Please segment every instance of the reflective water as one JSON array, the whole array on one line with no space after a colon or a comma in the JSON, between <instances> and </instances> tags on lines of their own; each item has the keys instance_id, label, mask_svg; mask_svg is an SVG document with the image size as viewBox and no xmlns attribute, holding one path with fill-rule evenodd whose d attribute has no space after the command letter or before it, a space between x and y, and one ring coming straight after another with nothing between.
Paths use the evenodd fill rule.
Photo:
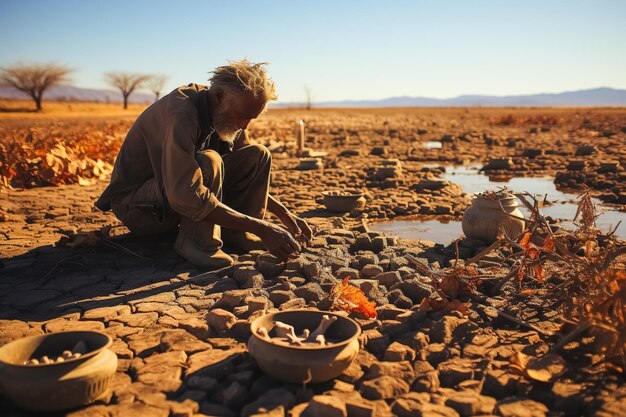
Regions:
<instances>
[{"instance_id":1,"label":"reflective water","mask_svg":"<svg viewBox=\"0 0 626 417\"><path fill-rule=\"evenodd\" d=\"M464 235L461 228L461 223L457 221L452 221L448 223L441 222L437 220L395 220L391 221L370 224L369 227L372 231L383 232L390 235L394 235L404 239L425 240L440 243L447 244Z\"/></svg>"},{"instance_id":2,"label":"reflective water","mask_svg":"<svg viewBox=\"0 0 626 417\"><path fill-rule=\"evenodd\" d=\"M571 221L574 217L577 209L576 200L578 196L574 193L569 193L557 189L550 177L531 178L527 177L505 178L491 178L479 172L480 165L468 166L446 166L446 172L443 177L461 186L465 192L471 194L488 190L495 190L499 187L505 186L515 192L531 192L540 200L547 194L547 201L552 204L541 209L543 214L554 218L571 220L561 222L563 227L574 227ZM456 221L445 223L438 220L399 220L372 224L370 228L374 231L383 232L407 239L422 239L447 244L463 235L461 223ZM608 206L601 205L600 200L594 199L594 203L600 215L596 223L598 228L606 232L612 230L621 221L616 233L619 238L626 240L626 213L614 211ZM522 207L523 214L528 215L527 210Z\"/></svg>"}]
</instances>

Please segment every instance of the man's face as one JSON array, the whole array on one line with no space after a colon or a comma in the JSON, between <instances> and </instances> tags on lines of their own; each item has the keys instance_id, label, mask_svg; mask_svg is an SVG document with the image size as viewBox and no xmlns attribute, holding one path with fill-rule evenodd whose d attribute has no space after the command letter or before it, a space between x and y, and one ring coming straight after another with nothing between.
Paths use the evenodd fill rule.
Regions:
<instances>
[{"instance_id":1,"label":"man's face","mask_svg":"<svg viewBox=\"0 0 626 417\"><path fill-rule=\"evenodd\" d=\"M233 142L240 130L246 129L251 120L257 118L264 109L266 104L265 100L255 98L252 93L235 94L228 91L223 91L222 94L218 94L218 106L215 111L213 117L213 126L222 141Z\"/></svg>"}]
</instances>

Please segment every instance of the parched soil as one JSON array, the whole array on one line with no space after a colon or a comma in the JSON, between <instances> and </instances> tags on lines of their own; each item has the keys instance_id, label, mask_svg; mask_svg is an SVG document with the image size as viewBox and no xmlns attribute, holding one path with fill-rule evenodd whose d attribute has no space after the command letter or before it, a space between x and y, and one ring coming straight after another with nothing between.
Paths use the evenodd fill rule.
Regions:
<instances>
[{"instance_id":1,"label":"parched soil","mask_svg":"<svg viewBox=\"0 0 626 417\"><path fill-rule=\"evenodd\" d=\"M272 193L316 228L312 244L296 258L284 263L265 252L237 253L234 267L212 272L199 271L170 250L175 235L147 241L131 236L112 214L93 210L93 202L106 185L106 165L90 164L86 159L111 164L130 122L129 118L77 118L0 117L0 150L19 145L26 165L8 181L25 178L28 182L0 190L0 345L24 336L67 330L98 330L111 335L119 367L108 394L92 405L55 415L80 416L390 416L463 416L486 415L515 416L625 416L626 396L623 373L607 365L597 339L586 333L557 351L561 366L545 383L515 369L510 359L519 353L540 358L561 340L560 328L566 321L554 290L569 277L547 270L545 282L523 281L523 293L513 281L495 295L479 284L476 297L462 298L469 311L425 311L419 306L435 291L428 278L416 271L414 259L436 272L451 265L458 255L454 245L396 238L367 230L368 220L426 215L459 218L471 199L460 187L441 178L441 165L478 162L492 175L550 175L562 187L590 186L594 195L623 209L626 205L626 112L622 109L471 109L359 109L271 110L249 128L251 137L273 151ZM353 364L336 380L321 384L296 385L279 382L260 371L247 351L249 321L269 311L302 308L333 309L330 290L347 275L377 306L378 318L371 319L352 313L363 329L360 352ZM323 205L321 191L352 188L366 191L367 206L347 214L330 213ZM294 144L296 121L303 118L307 127L306 148L325 153L322 170L301 170ZM75 248L55 244L63 237L99 230L115 225L109 238ZM485 242L465 238L459 242L459 258L468 259L486 248ZM477 268L504 276L507 266L496 255L479 260ZM29 416L1 396L0 415ZM45 155L58 143L72 152L51 159ZM385 159L399 159L399 168L380 170ZM0 170L9 166L11 155L0 152ZM441 150L423 147L429 141L442 142Z\"/></svg>"}]
</instances>

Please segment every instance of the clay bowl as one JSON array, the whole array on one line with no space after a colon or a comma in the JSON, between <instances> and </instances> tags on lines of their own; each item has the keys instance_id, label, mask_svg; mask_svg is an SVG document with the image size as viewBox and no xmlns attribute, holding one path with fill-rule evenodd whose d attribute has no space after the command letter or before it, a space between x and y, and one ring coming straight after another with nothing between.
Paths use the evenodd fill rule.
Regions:
<instances>
[{"instance_id":1,"label":"clay bowl","mask_svg":"<svg viewBox=\"0 0 626 417\"><path fill-rule=\"evenodd\" d=\"M117 369L117 356L107 348L113 343L108 335L93 331L69 331L21 338L0 347L0 386L6 395L22 408L38 411L49 411L62 410L87 404L94 401L105 392ZM71 350L78 341L83 341L87 346L87 352L79 357L59 363L29 365L23 364L31 358L39 358L45 355L52 358L59 356L65 350Z\"/></svg>"},{"instance_id":2,"label":"clay bowl","mask_svg":"<svg viewBox=\"0 0 626 417\"><path fill-rule=\"evenodd\" d=\"M323 198L323 203L329 211L341 213L350 212L358 208L363 208L365 204L364 192L353 190L346 190L342 191L336 190L330 191L322 192Z\"/></svg>"},{"instance_id":3,"label":"clay bowl","mask_svg":"<svg viewBox=\"0 0 626 417\"><path fill-rule=\"evenodd\" d=\"M332 312L313 310L287 310L264 315L254 320L251 324L251 336L248 342L248 348L251 355L263 371L277 379L291 383L299 383L308 382L315 383L328 381L337 377L352 363L359 350L358 338L361 333L360 327L354 320ZM338 342L328 344L324 346L292 346L284 342L267 340L258 335L258 328L263 327L269 330L273 328L275 320L294 326L297 335L305 329L314 330L322 320L323 315L335 316L339 318L328 328L326 335L327 339Z\"/></svg>"}]
</instances>

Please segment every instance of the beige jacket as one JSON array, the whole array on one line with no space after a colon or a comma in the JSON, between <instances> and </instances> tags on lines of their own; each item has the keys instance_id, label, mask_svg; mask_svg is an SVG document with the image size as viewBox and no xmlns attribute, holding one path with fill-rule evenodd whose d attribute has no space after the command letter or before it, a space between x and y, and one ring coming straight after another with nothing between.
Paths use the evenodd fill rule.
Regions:
<instances>
[{"instance_id":1,"label":"beige jacket","mask_svg":"<svg viewBox=\"0 0 626 417\"><path fill-rule=\"evenodd\" d=\"M162 198L176 212L195 221L201 220L217 206L220 200L203 183L202 173L195 158L195 153L215 136L211 125L207 87L190 83L173 91L152 105L139 116L128 133L116 159L110 183L95 204L97 208L106 211L111 209L111 200L116 196L128 193L138 188L152 177L156 177L161 188Z\"/></svg>"}]
</instances>

